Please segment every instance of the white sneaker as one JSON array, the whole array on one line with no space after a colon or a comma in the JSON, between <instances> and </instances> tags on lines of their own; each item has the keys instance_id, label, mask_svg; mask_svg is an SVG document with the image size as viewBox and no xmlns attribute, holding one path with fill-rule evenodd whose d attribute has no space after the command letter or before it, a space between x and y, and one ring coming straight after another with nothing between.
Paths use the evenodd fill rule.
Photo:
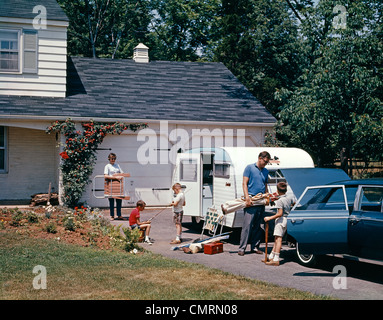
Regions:
<instances>
[{"instance_id":1,"label":"white sneaker","mask_svg":"<svg viewBox=\"0 0 383 320\"><path fill-rule=\"evenodd\" d=\"M149 245L152 245L152 241L151 243L150 240L146 240L143 242Z\"/></svg>"}]
</instances>

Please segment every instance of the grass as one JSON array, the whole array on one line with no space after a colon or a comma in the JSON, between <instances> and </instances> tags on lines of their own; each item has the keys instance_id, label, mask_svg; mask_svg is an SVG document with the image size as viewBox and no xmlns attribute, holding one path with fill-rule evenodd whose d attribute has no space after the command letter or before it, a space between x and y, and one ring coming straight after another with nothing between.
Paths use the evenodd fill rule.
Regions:
<instances>
[{"instance_id":1,"label":"grass","mask_svg":"<svg viewBox=\"0 0 383 320\"><path fill-rule=\"evenodd\" d=\"M103 250L63 243L55 240L35 239L14 232L0 231L0 300L85 300L89 299L100 300L136 299L141 300L239 300L262 299L327 299L323 297L293 289L279 287L271 284L234 275L199 265L166 258L149 252L142 253L135 255L120 251ZM47 288L37 290L32 287L33 280L37 275L32 272L35 265L43 265L47 271Z\"/></svg>"}]
</instances>

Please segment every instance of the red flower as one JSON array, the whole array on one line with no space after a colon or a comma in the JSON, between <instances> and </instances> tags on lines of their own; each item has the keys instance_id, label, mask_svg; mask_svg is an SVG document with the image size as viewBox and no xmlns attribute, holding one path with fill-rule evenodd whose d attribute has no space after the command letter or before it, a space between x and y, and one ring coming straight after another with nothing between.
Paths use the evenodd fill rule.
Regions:
<instances>
[{"instance_id":1,"label":"red flower","mask_svg":"<svg viewBox=\"0 0 383 320\"><path fill-rule=\"evenodd\" d=\"M63 159L69 159L69 158L68 154L64 151L65 152L61 152L60 155Z\"/></svg>"}]
</instances>

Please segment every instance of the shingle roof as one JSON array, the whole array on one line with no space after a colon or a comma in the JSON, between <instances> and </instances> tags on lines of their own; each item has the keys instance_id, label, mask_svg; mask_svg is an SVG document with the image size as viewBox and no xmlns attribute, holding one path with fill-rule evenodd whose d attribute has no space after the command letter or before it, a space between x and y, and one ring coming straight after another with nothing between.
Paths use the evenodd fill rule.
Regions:
<instances>
[{"instance_id":1,"label":"shingle roof","mask_svg":"<svg viewBox=\"0 0 383 320\"><path fill-rule=\"evenodd\" d=\"M46 8L47 16L47 20L52 20L69 21L67 16L59 5L56 0L0 0L0 17L6 17L34 19L37 15L37 13L33 13L33 8L38 5L42 5Z\"/></svg>"},{"instance_id":2,"label":"shingle roof","mask_svg":"<svg viewBox=\"0 0 383 320\"><path fill-rule=\"evenodd\" d=\"M68 117L74 118L79 117L93 119L99 118L157 120L241 122L274 123L276 120L266 109L234 76L222 63L173 62L163 61L152 61L148 63L137 63L132 60L122 60L100 59L74 57L68 59L67 98L22 97L16 96L0 96L0 118L8 116L31 117L56 117L60 119Z\"/></svg>"}]
</instances>

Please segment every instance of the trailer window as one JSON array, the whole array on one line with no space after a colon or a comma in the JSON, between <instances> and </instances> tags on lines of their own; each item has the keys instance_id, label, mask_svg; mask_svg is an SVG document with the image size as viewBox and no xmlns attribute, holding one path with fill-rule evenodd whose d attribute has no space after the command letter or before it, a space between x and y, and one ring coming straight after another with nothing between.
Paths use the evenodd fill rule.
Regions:
<instances>
[{"instance_id":1,"label":"trailer window","mask_svg":"<svg viewBox=\"0 0 383 320\"><path fill-rule=\"evenodd\" d=\"M220 163L215 163L214 174L215 177L222 178L229 178L230 176L230 164Z\"/></svg>"},{"instance_id":2,"label":"trailer window","mask_svg":"<svg viewBox=\"0 0 383 320\"><path fill-rule=\"evenodd\" d=\"M197 181L197 166L198 164L196 160L192 159L184 159L186 160L181 160L180 165L180 179L183 181L189 181L193 182Z\"/></svg>"}]
</instances>

